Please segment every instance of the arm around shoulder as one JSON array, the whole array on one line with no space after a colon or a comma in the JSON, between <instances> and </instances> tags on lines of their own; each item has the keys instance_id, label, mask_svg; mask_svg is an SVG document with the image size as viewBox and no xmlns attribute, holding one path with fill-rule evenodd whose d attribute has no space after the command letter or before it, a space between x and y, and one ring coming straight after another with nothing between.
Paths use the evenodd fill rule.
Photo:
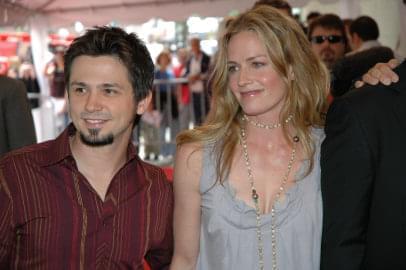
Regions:
<instances>
[{"instance_id":1,"label":"arm around shoulder","mask_svg":"<svg viewBox=\"0 0 406 270\"><path fill-rule=\"evenodd\" d=\"M185 144L178 148L175 161L174 178L175 212L174 210L174 230L175 248L172 262L170 270L180 270L195 269L196 264L199 252L200 224L201 208L200 182L200 178L202 171L202 149L196 144Z\"/></svg>"}]
</instances>

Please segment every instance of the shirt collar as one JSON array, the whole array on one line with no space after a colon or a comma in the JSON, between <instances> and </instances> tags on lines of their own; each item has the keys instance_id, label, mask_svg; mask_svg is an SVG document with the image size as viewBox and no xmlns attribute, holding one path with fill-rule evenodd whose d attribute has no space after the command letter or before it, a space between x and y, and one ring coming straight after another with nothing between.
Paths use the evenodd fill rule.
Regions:
<instances>
[{"instance_id":1,"label":"shirt collar","mask_svg":"<svg viewBox=\"0 0 406 270\"><path fill-rule=\"evenodd\" d=\"M77 130L71 122L66 129L55 139L49 142L49 147L45 148L44 157L41 163L42 166L50 166L61 162L64 160L74 160L71 150L69 141L70 137L74 136ZM127 149L127 163L134 159L138 159L137 152L135 146L130 142Z\"/></svg>"}]
</instances>

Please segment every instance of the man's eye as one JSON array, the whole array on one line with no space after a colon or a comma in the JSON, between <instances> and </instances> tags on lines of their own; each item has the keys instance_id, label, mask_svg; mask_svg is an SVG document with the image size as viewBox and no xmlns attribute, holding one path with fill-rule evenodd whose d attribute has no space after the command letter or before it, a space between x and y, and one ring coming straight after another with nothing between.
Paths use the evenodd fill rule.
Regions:
<instances>
[{"instance_id":1,"label":"man's eye","mask_svg":"<svg viewBox=\"0 0 406 270\"><path fill-rule=\"evenodd\" d=\"M114 95L118 92L114 89L111 89L108 88L104 89L104 92L108 95Z\"/></svg>"},{"instance_id":2,"label":"man's eye","mask_svg":"<svg viewBox=\"0 0 406 270\"><path fill-rule=\"evenodd\" d=\"M86 91L85 88L81 87L76 87L75 89L74 87L74 92L80 94L86 93L84 92Z\"/></svg>"}]
</instances>

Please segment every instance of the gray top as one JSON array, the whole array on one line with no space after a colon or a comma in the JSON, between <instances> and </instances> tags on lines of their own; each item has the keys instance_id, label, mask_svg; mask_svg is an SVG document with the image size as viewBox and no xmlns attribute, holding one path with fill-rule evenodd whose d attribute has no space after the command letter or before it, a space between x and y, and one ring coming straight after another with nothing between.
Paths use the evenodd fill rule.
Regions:
<instances>
[{"instance_id":1,"label":"gray top","mask_svg":"<svg viewBox=\"0 0 406 270\"><path fill-rule=\"evenodd\" d=\"M235 197L235 193L227 180L223 185L218 184L213 187L215 180L215 159L210 147L206 147L204 153L202 175L200 180L201 202L201 218L200 251L197 264L197 269L202 270L253 270L258 269L258 243L256 235L256 216L255 209ZM283 270L293 269L312 270L319 269L322 221L322 202L320 188L320 170L319 159L321 142L324 138L324 132L320 129L313 129L312 134L315 144L314 168L308 176L302 177L309 165L309 160L304 161L296 176L296 184L286 191L286 199L275 205L276 215L275 213L277 259L278 269ZM265 269L271 269L272 262L271 249L271 214L265 214L261 218L264 249L264 263Z\"/></svg>"}]
</instances>

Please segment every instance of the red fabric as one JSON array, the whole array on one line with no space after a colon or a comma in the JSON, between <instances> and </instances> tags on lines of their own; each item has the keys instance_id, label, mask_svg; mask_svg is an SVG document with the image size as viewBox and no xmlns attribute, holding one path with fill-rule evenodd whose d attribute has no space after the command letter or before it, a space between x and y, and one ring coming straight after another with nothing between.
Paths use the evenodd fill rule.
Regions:
<instances>
[{"instance_id":1,"label":"red fabric","mask_svg":"<svg viewBox=\"0 0 406 270\"><path fill-rule=\"evenodd\" d=\"M69 146L69 137L76 132L72 124L57 139L40 144L29 146L5 155L0 164L0 269L90 269L143 269L144 259L148 262L152 269L167 269L172 255L172 223L173 197L171 187L160 168L142 162L136 154L134 146L130 144L128 150L128 161L113 178L103 202L86 179L78 170Z\"/></svg>"},{"instance_id":2,"label":"red fabric","mask_svg":"<svg viewBox=\"0 0 406 270\"><path fill-rule=\"evenodd\" d=\"M173 168L171 167L165 167L161 168L163 169L166 176L169 181L172 182L173 180Z\"/></svg>"},{"instance_id":3,"label":"red fabric","mask_svg":"<svg viewBox=\"0 0 406 270\"><path fill-rule=\"evenodd\" d=\"M18 53L17 52L18 43L16 42L0 41L0 56L4 56L8 57L10 56L14 56Z\"/></svg>"},{"instance_id":4,"label":"red fabric","mask_svg":"<svg viewBox=\"0 0 406 270\"><path fill-rule=\"evenodd\" d=\"M148 264L148 263L144 261L144 270L151 270L151 269Z\"/></svg>"},{"instance_id":5,"label":"red fabric","mask_svg":"<svg viewBox=\"0 0 406 270\"><path fill-rule=\"evenodd\" d=\"M190 93L188 84L184 83L186 84L181 84L181 100L182 104L189 104L190 100ZM173 72L176 78L181 78L183 75L185 71L186 67L184 65L180 65L178 66L173 68Z\"/></svg>"}]
</instances>

